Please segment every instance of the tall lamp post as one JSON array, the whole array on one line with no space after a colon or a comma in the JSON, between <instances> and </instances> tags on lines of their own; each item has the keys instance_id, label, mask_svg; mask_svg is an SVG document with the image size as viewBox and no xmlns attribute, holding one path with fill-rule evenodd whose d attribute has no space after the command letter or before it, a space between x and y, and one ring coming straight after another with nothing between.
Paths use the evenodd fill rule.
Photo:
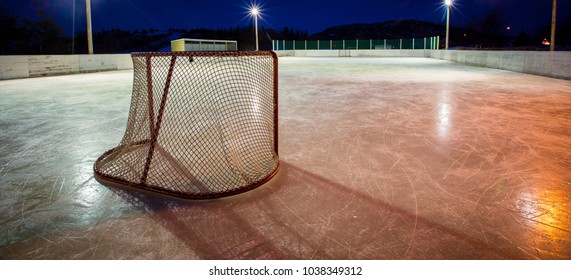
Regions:
<instances>
[{"instance_id":1,"label":"tall lamp post","mask_svg":"<svg viewBox=\"0 0 571 280\"><path fill-rule=\"evenodd\" d=\"M254 18L255 26L255 39L256 51L260 50L259 49L258 36L258 16L260 13L260 12L259 8L254 6L254 7L251 8L250 13Z\"/></svg>"},{"instance_id":2,"label":"tall lamp post","mask_svg":"<svg viewBox=\"0 0 571 280\"><path fill-rule=\"evenodd\" d=\"M72 56L74 54L75 46L75 10L75 0L73 0L72 3L72 41L71 52Z\"/></svg>"},{"instance_id":3,"label":"tall lamp post","mask_svg":"<svg viewBox=\"0 0 571 280\"><path fill-rule=\"evenodd\" d=\"M92 32L91 15L91 11L90 0L86 0L86 4L87 24L87 32L88 48L88 52L89 54L93 54L93 45Z\"/></svg>"},{"instance_id":4,"label":"tall lamp post","mask_svg":"<svg viewBox=\"0 0 571 280\"><path fill-rule=\"evenodd\" d=\"M452 0L445 0L445 4L447 8L447 12L446 31L446 35L445 46L445 50L448 50L449 46L449 34L450 16L450 7L452 4Z\"/></svg>"},{"instance_id":5,"label":"tall lamp post","mask_svg":"<svg viewBox=\"0 0 571 280\"><path fill-rule=\"evenodd\" d=\"M556 21L556 12L557 0L553 0L552 11L552 19L551 30L551 34L550 51L554 51L555 49L555 39Z\"/></svg>"}]
</instances>

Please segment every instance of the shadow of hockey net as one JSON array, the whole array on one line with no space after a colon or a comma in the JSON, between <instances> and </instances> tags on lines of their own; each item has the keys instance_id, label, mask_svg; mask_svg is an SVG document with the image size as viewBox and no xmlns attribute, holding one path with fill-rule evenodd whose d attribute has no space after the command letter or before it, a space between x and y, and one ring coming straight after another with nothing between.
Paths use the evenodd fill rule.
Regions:
<instances>
[{"instance_id":1,"label":"shadow of hockey net","mask_svg":"<svg viewBox=\"0 0 571 280\"><path fill-rule=\"evenodd\" d=\"M164 53L132 53L134 71L133 92L126 131L118 146L102 155L94 165L95 178L104 185L119 187L133 187L185 198L202 199L228 196L256 188L271 179L277 171L279 165L277 135L277 56L272 52L186 52Z\"/></svg>"}]
</instances>

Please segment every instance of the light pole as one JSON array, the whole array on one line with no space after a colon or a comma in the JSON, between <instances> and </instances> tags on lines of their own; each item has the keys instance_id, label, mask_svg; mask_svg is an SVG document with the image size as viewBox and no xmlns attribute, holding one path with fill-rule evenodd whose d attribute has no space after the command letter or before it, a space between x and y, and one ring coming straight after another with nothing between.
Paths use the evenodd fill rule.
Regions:
<instances>
[{"instance_id":1,"label":"light pole","mask_svg":"<svg viewBox=\"0 0 571 280\"><path fill-rule=\"evenodd\" d=\"M255 27L255 39L256 51L260 50L259 49L258 36L258 16L260 12L259 8L255 6L251 8L250 12L253 17L254 17Z\"/></svg>"},{"instance_id":2,"label":"light pole","mask_svg":"<svg viewBox=\"0 0 571 280\"><path fill-rule=\"evenodd\" d=\"M86 0L86 4L87 24L87 32L88 48L88 52L89 54L93 54L93 46L92 33L91 14L90 0Z\"/></svg>"},{"instance_id":3,"label":"light pole","mask_svg":"<svg viewBox=\"0 0 571 280\"><path fill-rule=\"evenodd\" d=\"M550 51L554 51L555 49L555 39L556 21L556 12L557 0L553 0L552 11L552 17L551 34Z\"/></svg>"},{"instance_id":4,"label":"light pole","mask_svg":"<svg viewBox=\"0 0 571 280\"><path fill-rule=\"evenodd\" d=\"M74 54L75 44L75 7L75 0L72 0L72 43L71 52L72 56Z\"/></svg>"},{"instance_id":5,"label":"light pole","mask_svg":"<svg viewBox=\"0 0 571 280\"><path fill-rule=\"evenodd\" d=\"M450 15L450 7L452 4L452 0L445 0L445 4L447 8L447 14L446 31L445 49L446 50L448 50L449 46L449 33Z\"/></svg>"}]
</instances>

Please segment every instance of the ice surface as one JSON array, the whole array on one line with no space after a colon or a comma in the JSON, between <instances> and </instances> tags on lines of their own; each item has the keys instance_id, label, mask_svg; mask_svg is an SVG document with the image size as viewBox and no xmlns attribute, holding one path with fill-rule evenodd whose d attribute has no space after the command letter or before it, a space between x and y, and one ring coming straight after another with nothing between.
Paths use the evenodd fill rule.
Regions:
<instances>
[{"instance_id":1,"label":"ice surface","mask_svg":"<svg viewBox=\"0 0 571 280\"><path fill-rule=\"evenodd\" d=\"M94 181L92 167L97 157L119 143L125 129L131 95L132 71L122 71L20 80L0 81L0 256L7 259L571 259L571 82L492 69L470 67L438 60L411 58L280 58L279 136L281 165L278 175L262 188L234 197L204 202L185 201L106 187Z\"/></svg>"}]
</instances>

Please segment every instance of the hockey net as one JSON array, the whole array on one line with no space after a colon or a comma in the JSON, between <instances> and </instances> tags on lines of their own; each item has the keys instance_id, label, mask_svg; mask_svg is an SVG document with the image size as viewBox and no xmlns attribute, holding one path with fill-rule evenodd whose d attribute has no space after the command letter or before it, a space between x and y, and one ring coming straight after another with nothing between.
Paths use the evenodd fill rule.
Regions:
<instances>
[{"instance_id":1,"label":"hockey net","mask_svg":"<svg viewBox=\"0 0 571 280\"><path fill-rule=\"evenodd\" d=\"M276 174L279 165L277 135L278 130L277 123L277 57L274 52L185 52L163 53L132 53L134 71L133 92L126 131L119 145L103 154L94 164L95 178L104 185L133 187L185 198L200 199L228 196L250 190L264 184Z\"/></svg>"}]
</instances>

